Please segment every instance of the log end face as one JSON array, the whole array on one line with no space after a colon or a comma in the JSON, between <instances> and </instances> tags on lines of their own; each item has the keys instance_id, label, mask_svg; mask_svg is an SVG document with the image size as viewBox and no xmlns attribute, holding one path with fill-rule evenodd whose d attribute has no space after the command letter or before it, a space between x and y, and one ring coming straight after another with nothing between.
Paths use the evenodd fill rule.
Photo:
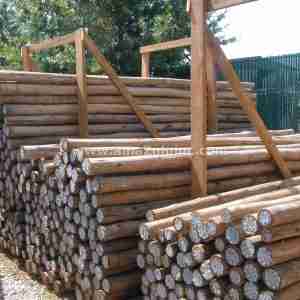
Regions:
<instances>
[{"instance_id":1,"label":"log end face","mask_svg":"<svg viewBox=\"0 0 300 300\"><path fill-rule=\"evenodd\" d=\"M254 283L250 282L246 282L243 289L244 289L244 293L247 299L252 300L257 300L259 296L259 291L258 286Z\"/></svg>"},{"instance_id":2,"label":"log end face","mask_svg":"<svg viewBox=\"0 0 300 300\"><path fill-rule=\"evenodd\" d=\"M281 282L281 278L279 274L276 270L272 269L266 269L263 273L263 280L265 284L269 289L273 291L277 291L280 290Z\"/></svg>"},{"instance_id":3,"label":"log end face","mask_svg":"<svg viewBox=\"0 0 300 300\"><path fill-rule=\"evenodd\" d=\"M258 224L257 219L255 216L251 215L248 215L244 217L241 222L241 228L245 235L252 236L256 234L257 234L258 230Z\"/></svg>"},{"instance_id":4,"label":"log end face","mask_svg":"<svg viewBox=\"0 0 300 300\"><path fill-rule=\"evenodd\" d=\"M146 241L150 239L150 235L147 227L146 224L141 224L139 228L139 234L142 239L142 240Z\"/></svg>"},{"instance_id":5,"label":"log end face","mask_svg":"<svg viewBox=\"0 0 300 300\"><path fill-rule=\"evenodd\" d=\"M261 266L266 268L272 266L272 260L273 262L272 255L272 251L270 247L264 246L259 248L257 254L257 260L258 262Z\"/></svg>"},{"instance_id":6,"label":"log end face","mask_svg":"<svg viewBox=\"0 0 300 300\"><path fill-rule=\"evenodd\" d=\"M226 230L225 235L226 239L230 244L234 245L238 245L240 242L241 238L239 230L234 225L230 225Z\"/></svg>"},{"instance_id":7,"label":"log end face","mask_svg":"<svg viewBox=\"0 0 300 300\"><path fill-rule=\"evenodd\" d=\"M266 209L262 209L262 211L261 209L258 215L258 221L260 225L265 227L266 226L270 226L272 223L272 217L270 212Z\"/></svg>"}]
</instances>

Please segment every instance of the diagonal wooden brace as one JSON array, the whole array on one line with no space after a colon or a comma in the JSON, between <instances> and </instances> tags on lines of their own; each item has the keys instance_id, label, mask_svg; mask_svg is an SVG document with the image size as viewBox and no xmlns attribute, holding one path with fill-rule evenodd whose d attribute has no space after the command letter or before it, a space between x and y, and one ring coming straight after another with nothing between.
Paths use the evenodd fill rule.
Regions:
<instances>
[{"instance_id":1,"label":"diagonal wooden brace","mask_svg":"<svg viewBox=\"0 0 300 300\"><path fill-rule=\"evenodd\" d=\"M251 100L249 96L243 92L239 78L230 62L227 58L220 45L218 40L214 37L212 33L208 32L207 37L207 41L210 49L214 58L216 64L218 64L222 71L231 85L234 93L239 100L242 107L247 114L252 124L256 129L259 136L262 140L266 147L271 157L275 162L283 177L286 178L290 178L292 175L289 169L287 164L282 157L277 147L274 143L271 136L266 127L263 121L257 111L255 104Z\"/></svg>"},{"instance_id":2,"label":"diagonal wooden brace","mask_svg":"<svg viewBox=\"0 0 300 300\"><path fill-rule=\"evenodd\" d=\"M118 76L113 68L99 50L93 40L86 34L85 37L85 45L89 51L93 54L97 62L101 65L105 72L112 82L116 87L127 102L135 113L144 126L150 133L153 137L157 138L160 137L158 130L154 127L150 119L146 115L143 110L140 109L134 98L130 93L127 87Z\"/></svg>"}]
</instances>

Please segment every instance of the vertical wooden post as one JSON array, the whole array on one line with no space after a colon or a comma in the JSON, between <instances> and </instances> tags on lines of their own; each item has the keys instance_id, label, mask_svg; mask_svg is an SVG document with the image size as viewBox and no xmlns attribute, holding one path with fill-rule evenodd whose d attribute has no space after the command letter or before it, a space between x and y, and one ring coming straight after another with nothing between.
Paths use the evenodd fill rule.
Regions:
<instances>
[{"instance_id":1,"label":"vertical wooden post","mask_svg":"<svg viewBox=\"0 0 300 300\"><path fill-rule=\"evenodd\" d=\"M33 64L31 56L29 47L27 46L25 46L21 48L21 55L23 67L24 71L32 72L33 70Z\"/></svg>"},{"instance_id":2,"label":"vertical wooden post","mask_svg":"<svg viewBox=\"0 0 300 300\"><path fill-rule=\"evenodd\" d=\"M205 36L206 20L205 0L191 0L190 13L191 11L191 27L192 49L192 65L191 76L192 80L191 89L191 114L192 126L192 149L193 153L192 166L192 190L193 196L206 195L207 193L207 167L206 146L207 124L207 95L206 72L205 60L206 46Z\"/></svg>"},{"instance_id":3,"label":"vertical wooden post","mask_svg":"<svg viewBox=\"0 0 300 300\"><path fill-rule=\"evenodd\" d=\"M85 38L85 34L86 34L84 29L79 29L76 35L75 47L76 45L76 67L77 81L78 89L79 111L79 133L81 138L88 138L88 93L86 73L86 66L85 47L84 42Z\"/></svg>"},{"instance_id":4,"label":"vertical wooden post","mask_svg":"<svg viewBox=\"0 0 300 300\"><path fill-rule=\"evenodd\" d=\"M210 50L209 52L209 46L207 42L206 47L206 67L207 83L208 115L208 132L211 133L216 133L217 131L218 124L217 113L218 107L217 109L216 92L217 94L216 79L215 68L214 61L212 55Z\"/></svg>"},{"instance_id":5,"label":"vertical wooden post","mask_svg":"<svg viewBox=\"0 0 300 300\"><path fill-rule=\"evenodd\" d=\"M150 76L150 53L142 53L142 77L149 78Z\"/></svg>"}]
</instances>

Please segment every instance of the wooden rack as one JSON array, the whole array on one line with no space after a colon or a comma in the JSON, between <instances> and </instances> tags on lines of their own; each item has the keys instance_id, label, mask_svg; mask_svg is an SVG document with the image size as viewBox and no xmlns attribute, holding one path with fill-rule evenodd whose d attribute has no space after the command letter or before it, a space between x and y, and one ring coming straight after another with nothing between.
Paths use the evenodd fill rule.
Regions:
<instances>
[{"instance_id":1,"label":"wooden rack","mask_svg":"<svg viewBox=\"0 0 300 300\"><path fill-rule=\"evenodd\" d=\"M191 46L192 52L191 89L192 97L191 101L192 121L192 141L193 159L192 163L193 179L193 195L207 195L207 177L206 142L207 128L213 130L216 126L216 113L214 64L218 65L231 85L234 93L240 101L241 105L247 114L249 119L259 135L284 178L288 178L292 176L290 171L286 163L281 156L255 106L247 94L242 91L240 80L233 67L223 51L218 41L208 29L206 22L208 12L233 6L255 1L256 0L212 0L208 1L204 0L187 0L187 11L191 16L191 37L143 47L140 50L142 58L142 76L146 77L150 77L150 57L152 52L161 51L181 47L186 47Z\"/></svg>"},{"instance_id":2,"label":"wooden rack","mask_svg":"<svg viewBox=\"0 0 300 300\"><path fill-rule=\"evenodd\" d=\"M71 34L41 42L42 43L33 44L23 47L21 52L24 70L30 72L38 70L38 66L34 64L31 54L52 48L69 44L74 44L76 48L76 67L78 90L79 108L79 123L80 137L84 138L88 138L88 96L87 85L86 62L86 50L89 50L93 55L98 63L129 105L138 118L151 135L153 137L159 137L159 132L154 127L151 121L144 112L138 105L126 86L118 76L116 72L99 50L93 40L89 36L85 29L79 29L79 30Z\"/></svg>"}]
</instances>

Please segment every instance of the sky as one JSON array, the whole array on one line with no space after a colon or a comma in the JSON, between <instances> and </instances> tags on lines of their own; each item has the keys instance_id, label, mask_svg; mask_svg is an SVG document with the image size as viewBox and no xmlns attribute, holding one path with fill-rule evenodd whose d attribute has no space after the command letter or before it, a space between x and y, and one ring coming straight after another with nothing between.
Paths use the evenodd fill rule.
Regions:
<instances>
[{"instance_id":1,"label":"sky","mask_svg":"<svg viewBox=\"0 0 300 300\"><path fill-rule=\"evenodd\" d=\"M300 0L260 0L255 2L228 9L227 20L229 36L235 36L238 41L223 48L229 58L236 58L256 56L268 56L295 53L300 53Z\"/></svg>"}]
</instances>

